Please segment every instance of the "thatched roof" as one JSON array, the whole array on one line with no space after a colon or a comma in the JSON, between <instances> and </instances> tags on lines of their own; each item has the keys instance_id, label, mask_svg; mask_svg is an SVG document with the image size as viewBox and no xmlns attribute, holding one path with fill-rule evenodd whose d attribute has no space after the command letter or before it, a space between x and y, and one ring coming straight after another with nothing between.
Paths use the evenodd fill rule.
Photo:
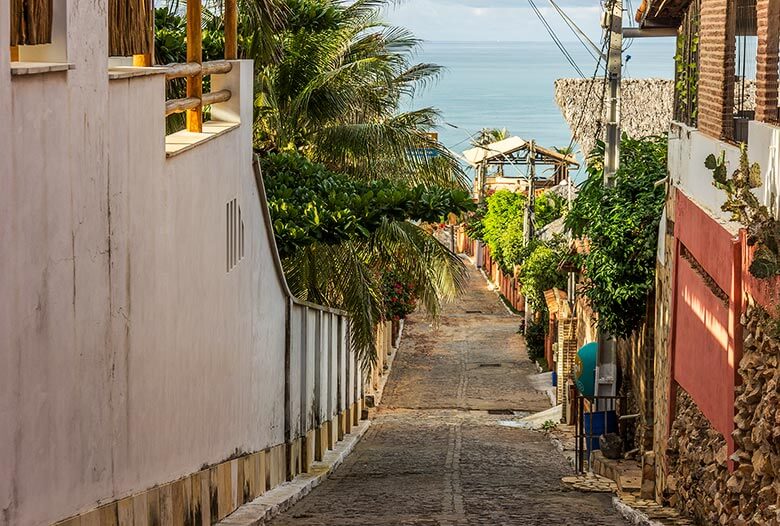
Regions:
<instances>
[{"instance_id":1,"label":"thatched roof","mask_svg":"<svg viewBox=\"0 0 780 526\"><path fill-rule=\"evenodd\" d=\"M153 48L153 35L154 11L153 0L109 0L109 56L127 56L150 53Z\"/></svg>"},{"instance_id":2,"label":"thatched roof","mask_svg":"<svg viewBox=\"0 0 780 526\"><path fill-rule=\"evenodd\" d=\"M51 43L53 9L51 0L10 0L10 46L27 45L34 45Z\"/></svg>"}]
</instances>

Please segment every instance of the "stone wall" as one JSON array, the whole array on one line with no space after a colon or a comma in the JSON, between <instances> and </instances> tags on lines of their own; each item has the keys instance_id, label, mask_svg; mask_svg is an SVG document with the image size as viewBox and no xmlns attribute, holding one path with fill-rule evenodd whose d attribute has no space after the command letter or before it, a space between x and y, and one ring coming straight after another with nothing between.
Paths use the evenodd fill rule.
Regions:
<instances>
[{"instance_id":1,"label":"stone wall","mask_svg":"<svg viewBox=\"0 0 780 526\"><path fill-rule=\"evenodd\" d=\"M667 134L672 117L673 109L673 81L662 79L624 79L621 83L622 91L621 116L622 131L633 137ZM601 105L601 96L604 89L604 80L578 79L567 78L555 80L555 100L583 152L587 154L594 146L596 137L604 138L607 104Z\"/></svg>"},{"instance_id":2,"label":"stone wall","mask_svg":"<svg viewBox=\"0 0 780 526\"><path fill-rule=\"evenodd\" d=\"M671 330L671 306L673 294L674 250L674 200L675 192L671 192L666 203L665 212L662 217L656 268L656 289L654 345L654 411L653 442L654 446L657 496L660 500L666 486L666 466L664 460L667 447L667 433L670 427L670 410L669 395L671 391L671 367L669 357Z\"/></svg>"},{"instance_id":3,"label":"stone wall","mask_svg":"<svg viewBox=\"0 0 780 526\"><path fill-rule=\"evenodd\" d=\"M703 524L735 524L731 522L720 522L719 508L723 508L723 503L718 501L718 495L723 492L728 476L728 457L726 441L720 433L713 428L690 396L682 389L678 387L676 399L676 414L668 442L667 459L669 469L666 480L667 496L671 504L684 513L695 518Z\"/></svg>"},{"instance_id":4,"label":"stone wall","mask_svg":"<svg viewBox=\"0 0 780 526\"><path fill-rule=\"evenodd\" d=\"M676 415L668 443L667 458L669 468L665 488L665 496L680 510L707 524L738 525L780 524L780 415L778 411L780 394L780 341L776 334L776 322L760 307L750 304L742 320L745 328L744 354L738 371L743 383L737 388L734 440L736 452L729 457L725 439L710 424L687 393L678 388L676 400ZM729 471L729 460L734 461L733 470Z\"/></svg>"},{"instance_id":5,"label":"stone wall","mask_svg":"<svg viewBox=\"0 0 780 526\"><path fill-rule=\"evenodd\" d=\"M634 446L642 455L652 449L653 432L654 394L653 385L654 351L653 342L654 326L653 299L649 297L647 318L640 328L633 333L629 338L618 340L617 346L619 366L622 374L621 389L621 395L626 396L625 414L639 414L639 418L628 424L633 424L634 436Z\"/></svg>"},{"instance_id":6,"label":"stone wall","mask_svg":"<svg viewBox=\"0 0 780 526\"><path fill-rule=\"evenodd\" d=\"M743 319L745 334L743 356L738 370L743 383L737 388L734 440L736 451L732 457L737 463L737 467L726 483L728 494L720 495L721 499L730 501L731 506L726 508L728 524L780 524L780 414L778 410L780 399L780 340L777 336L777 321L770 318L766 311L750 303Z\"/></svg>"}]
</instances>

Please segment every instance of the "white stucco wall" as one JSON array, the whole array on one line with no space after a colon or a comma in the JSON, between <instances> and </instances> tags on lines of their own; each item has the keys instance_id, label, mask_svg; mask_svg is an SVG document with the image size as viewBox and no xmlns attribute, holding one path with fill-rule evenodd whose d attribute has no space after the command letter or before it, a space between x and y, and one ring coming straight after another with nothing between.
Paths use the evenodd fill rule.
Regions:
<instances>
[{"instance_id":1,"label":"white stucco wall","mask_svg":"<svg viewBox=\"0 0 780 526\"><path fill-rule=\"evenodd\" d=\"M730 221L730 215L720 209L726 198L726 193L714 186L712 172L703 165L709 154L719 156L724 150L728 173L730 174L739 166L739 151L738 147L720 140L713 139L693 128L673 122L669 134L668 166L671 182L732 233L736 234L740 226Z\"/></svg>"},{"instance_id":2,"label":"white stucco wall","mask_svg":"<svg viewBox=\"0 0 780 526\"><path fill-rule=\"evenodd\" d=\"M735 145L711 138L695 129L676 122L671 125L669 137L669 171L673 184L679 188L689 197L731 232L735 234L741 226L730 221L730 214L722 211L721 207L726 199L726 194L713 185L712 172L703 165L707 155L713 154L717 156L725 150L728 176L739 167L740 151ZM761 168L764 184L754 192L776 215L780 217L780 127L755 121L751 121L749 125L748 158L751 163L757 162Z\"/></svg>"},{"instance_id":3,"label":"white stucco wall","mask_svg":"<svg viewBox=\"0 0 780 526\"><path fill-rule=\"evenodd\" d=\"M758 162L763 176L763 186L756 190L756 194L760 197L762 201L776 217L780 217L780 127L751 120L749 127L748 157L751 163Z\"/></svg>"},{"instance_id":4,"label":"white stucco wall","mask_svg":"<svg viewBox=\"0 0 780 526\"><path fill-rule=\"evenodd\" d=\"M232 454L255 451L284 441L284 398L285 294L277 280L251 164L252 62L235 62L233 71L223 79L241 104L242 127L172 158L164 159L163 76L137 78L111 82L111 115L127 119L128 126L112 128L111 151L126 151L126 158L111 158L112 287L116 298L112 306L117 348L119 375L129 375L126 403L117 433L127 442L114 460L124 478L118 486L122 489L197 470L201 464L221 461ZM245 256L232 271L226 271L226 204L236 198L245 224ZM149 443L145 438L151 430L162 431Z\"/></svg>"},{"instance_id":5,"label":"white stucco wall","mask_svg":"<svg viewBox=\"0 0 780 526\"><path fill-rule=\"evenodd\" d=\"M0 525L44 525L173 480L238 454L257 451L285 442L285 368L287 309L291 308L289 362L291 439L334 417L347 398L346 371L346 321L338 314L293 302L280 276L252 166L253 73L251 61L236 61L230 74L212 77L212 89L231 89L232 100L212 107L212 117L242 125L173 157L165 158L165 82L162 74L108 81L107 34L94 28L106 27L106 0L67 0L67 59L76 66L71 71L11 77L8 46L0 46L0 188L0 445ZM229 272L227 266L227 203L236 199L244 224L245 257ZM0 41L9 41L8 0L0 0Z\"/></svg>"},{"instance_id":6,"label":"white stucco wall","mask_svg":"<svg viewBox=\"0 0 780 526\"><path fill-rule=\"evenodd\" d=\"M4 191L0 193L2 278L0 429L0 507L7 524L45 524L176 478L237 453L255 451L284 442L285 293L276 275L251 164L252 63L238 63L226 80L241 108L242 127L167 160L164 148L164 80L161 75L108 82L104 56L76 47L69 56L78 66L70 72L9 78L6 54L0 64L0 104L9 109L9 126L2 127L3 144L12 146L1 157ZM245 225L246 257L231 272L226 271L226 202L237 198ZM75 3L73 17L88 17ZM99 35L94 45L105 50L105 43Z\"/></svg>"}]
</instances>

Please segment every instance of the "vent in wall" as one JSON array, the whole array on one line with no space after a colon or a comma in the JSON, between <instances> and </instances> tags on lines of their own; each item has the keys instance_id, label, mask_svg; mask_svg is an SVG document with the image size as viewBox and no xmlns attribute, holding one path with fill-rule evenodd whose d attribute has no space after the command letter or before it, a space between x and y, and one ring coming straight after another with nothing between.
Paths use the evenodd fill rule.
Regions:
<instances>
[{"instance_id":1,"label":"vent in wall","mask_svg":"<svg viewBox=\"0 0 780 526\"><path fill-rule=\"evenodd\" d=\"M244 224L240 207L237 202L237 199L233 199L226 204L226 256L227 263L226 269L229 273L244 258Z\"/></svg>"}]
</instances>

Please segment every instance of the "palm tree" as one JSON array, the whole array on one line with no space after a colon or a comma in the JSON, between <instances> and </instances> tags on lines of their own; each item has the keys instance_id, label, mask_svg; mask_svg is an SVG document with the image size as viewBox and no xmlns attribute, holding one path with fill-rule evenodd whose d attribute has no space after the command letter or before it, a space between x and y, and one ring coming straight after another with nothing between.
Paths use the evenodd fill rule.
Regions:
<instances>
[{"instance_id":1,"label":"palm tree","mask_svg":"<svg viewBox=\"0 0 780 526\"><path fill-rule=\"evenodd\" d=\"M260 150L277 151L293 148L301 149L313 160L325 163L331 168L367 179L388 177L403 178L414 184L458 185L466 181L456 157L426 132L437 124L440 115L433 107L404 112L397 111L403 101L409 100L416 91L434 82L441 70L437 65L411 62L419 41L405 29L386 25L381 18L381 12L393 0L358 0L350 5L332 0L287 0L288 22L285 29L277 35L282 58L261 68L258 75L256 145Z\"/></svg>"},{"instance_id":2,"label":"palm tree","mask_svg":"<svg viewBox=\"0 0 780 526\"><path fill-rule=\"evenodd\" d=\"M332 0L287 0L286 25L276 36L280 59L260 64L257 74L255 145L260 152L296 150L332 169L363 180L393 178L411 185L423 184L465 188L465 177L456 158L426 132L438 123L438 113L430 107L400 113L399 107L419 90L434 81L442 69L437 65L411 62L418 41L405 29L388 26L381 20L380 12L393 0L359 0L350 4ZM335 245L314 243L282 261L291 290L303 299L345 309L351 314L353 344L366 365L375 359L374 327L383 319L382 272L391 269L412 284L426 311L435 318L444 302L459 292L465 283L465 268L460 259L418 226L408 222L388 221L367 240L351 240Z\"/></svg>"}]
</instances>

